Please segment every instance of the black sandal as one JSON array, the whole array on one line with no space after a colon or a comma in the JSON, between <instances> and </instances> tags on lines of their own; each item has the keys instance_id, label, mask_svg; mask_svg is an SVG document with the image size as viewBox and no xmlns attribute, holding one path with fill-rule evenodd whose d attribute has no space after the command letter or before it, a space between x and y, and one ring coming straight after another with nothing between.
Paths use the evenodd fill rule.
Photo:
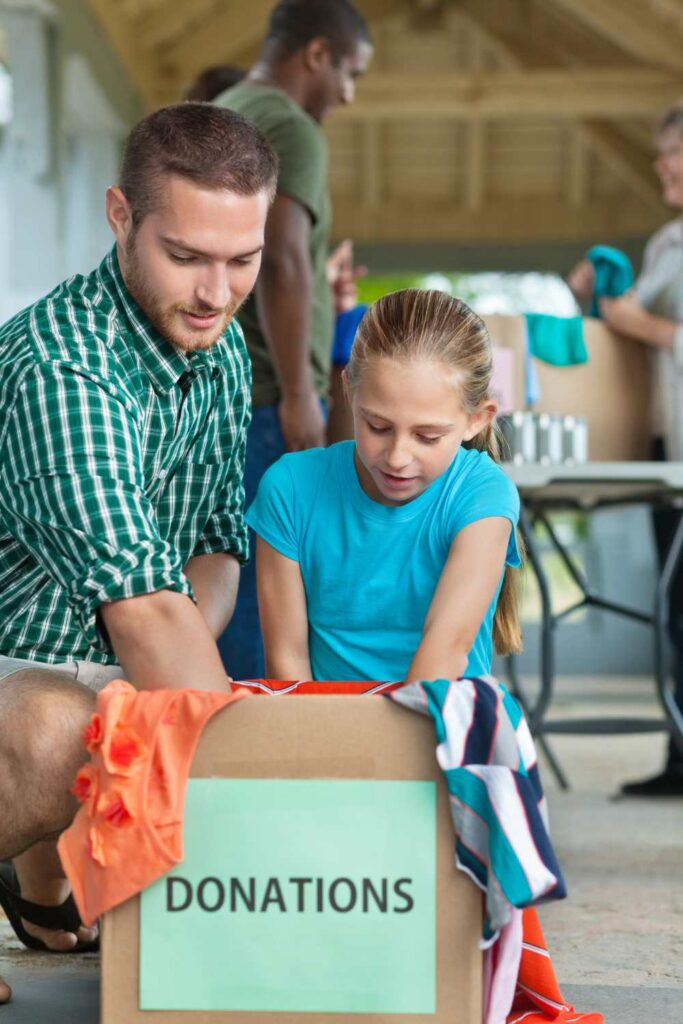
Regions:
<instances>
[{"instance_id":1,"label":"black sandal","mask_svg":"<svg viewBox=\"0 0 683 1024\"><path fill-rule=\"evenodd\" d=\"M70 950L63 951L51 950L44 941L28 933L24 927L22 919L43 928L77 933L82 924L78 910L71 894L59 906L46 906L24 899L21 895L19 884L14 868L10 863L0 861L0 903L16 935L25 946L32 950L44 952L82 953L99 951L99 936L91 942L80 942Z\"/></svg>"}]
</instances>

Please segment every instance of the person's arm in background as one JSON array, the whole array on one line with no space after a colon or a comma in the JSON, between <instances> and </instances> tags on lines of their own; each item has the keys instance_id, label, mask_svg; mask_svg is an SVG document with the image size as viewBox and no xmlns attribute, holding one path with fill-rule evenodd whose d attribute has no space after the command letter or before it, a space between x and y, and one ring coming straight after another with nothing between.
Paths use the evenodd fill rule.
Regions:
<instances>
[{"instance_id":1,"label":"person's arm in background","mask_svg":"<svg viewBox=\"0 0 683 1024\"><path fill-rule=\"evenodd\" d=\"M310 363L310 337L313 302L313 279L310 254L311 215L302 204L282 193L278 193L268 216L262 265L255 289L255 297L259 321L271 354L281 389L279 412L280 424L289 451L325 445L325 426L319 398L313 385Z\"/></svg>"},{"instance_id":2,"label":"person's arm in background","mask_svg":"<svg viewBox=\"0 0 683 1024\"><path fill-rule=\"evenodd\" d=\"M351 239L344 239L330 254L326 262L326 277L332 293L334 311L338 315L354 308L358 303L358 294L357 281L367 273L367 268L363 266L354 266L353 243Z\"/></svg>"},{"instance_id":3,"label":"person's arm in background","mask_svg":"<svg viewBox=\"0 0 683 1024\"><path fill-rule=\"evenodd\" d=\"M410 682L440 678L459 679L465 670L471 648L498 587L505 565L507 551L512 527L509 519L495 516L475 521L459 531L453 542L423 626L422 638L407 673L406 681Z\"/></svg>"},{"instance_id":4,"label":"person's arm in background","mask_svg":"<svg viewBox=\"0 0 683 1024\"><path fill-rule=\"evenodd\" d=\"M259 612L265 650L266 670L269 678L289 680L310 680L312 676L309 651L308 634L307 603L300 567L298 562L283 555L259 536L257 540L257 571Z\"/></svg>"},{"instance_id":5,"label":"person's arm in background","mask_svg":"<svg viewBox=\"0 0 683 1024\"><path fill-rule=\"evenodd\" d=\"M673 320L650 313L643 307L634 290L618 298L602 298L599 303L602 318L609 327L616 332L646 343L660 349L673 350L677 332L682 325Z\"/></svg>"}]
</instances>

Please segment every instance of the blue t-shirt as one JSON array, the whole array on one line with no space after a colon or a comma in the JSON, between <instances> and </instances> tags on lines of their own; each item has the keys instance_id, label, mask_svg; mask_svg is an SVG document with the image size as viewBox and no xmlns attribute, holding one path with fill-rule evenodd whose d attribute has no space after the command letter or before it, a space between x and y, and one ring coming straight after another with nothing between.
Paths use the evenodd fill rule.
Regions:
<instances>
[{"instance_id":1,"label":"blue t-shirt","mask_svg":"<svg viewBox=\"0 0 683 1024\"><path fill-rule=\"evenodd\" d=\"M299 563L306 594L309 625L309 650L314 680L403 680L421 640L423 625L455 535L466 526L479 519L495 516L508 518L515 527L519 512L519 497L512 482L487 454L460 448L449 468L420 495L402 506L386 506L371 499L362 489L354 463L355 441L345 441L326 448L286 454L266 472L246 517L250 526L277 551ZM476 676L491 672L492 623L500 585L470 651L465 675ZM513 528L505 564L519 566L520 560Z\"/></svg>"}]
</instances>

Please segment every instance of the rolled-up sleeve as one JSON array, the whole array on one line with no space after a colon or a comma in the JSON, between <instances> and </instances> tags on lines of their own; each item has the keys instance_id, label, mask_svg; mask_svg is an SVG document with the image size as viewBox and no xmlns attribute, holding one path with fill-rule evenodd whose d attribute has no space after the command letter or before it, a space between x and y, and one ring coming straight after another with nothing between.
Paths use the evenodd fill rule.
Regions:
<instances>
[{"instance_id":1,"label":"rolled-up sleeve","mask_svg":"<svg viewBox=\"0 0 683 1024\"><path fill-rule=\"evenodd\" d=\"M175 549L159 535L155 514L144 489L138 414L124 392L106 381L87 376L69 364L51 363L32 367L17 390L0 435L0 508L7 530L18 539L63 590L89 643L99 651L108 648L97 627L97 611L101 604L166 589L192 594Z\"/></svg>"},{"instance_id":2,"label":"rolled-up sleeve","mask_svg":"<svg viewBox=\"0 0 683 1024\"><path fill-rule=\"evenodd\" d=\"M194 549L193 555L228 553L234 555L242 565L248 561L249 554L248 533L244 517L245 494L243 480L246 443L246 427L241 438L236 444L234 453L229 463L225 482L221 489L221 498L207 520L202 533Z\"/></svg>"},{"instance_id":3,"label":"rolled-up sleeve","mask_svg":"<svg viewBox=\"0 0 683 1024\"><path fill-rule=\"evenodd\" d=\"M251 392L251 366L241 327L234 320L231 326L230 343L225 352L226 362L226 383L222 398L222 420L213 456L226 467L225 477L220 486L217 499L193 551L193 555L224 553L233 554L242 565L249 560L248 532L244 516L245 504L244 476L246 456L247 435L252 413Z\"/></svg>"}]
</instances>

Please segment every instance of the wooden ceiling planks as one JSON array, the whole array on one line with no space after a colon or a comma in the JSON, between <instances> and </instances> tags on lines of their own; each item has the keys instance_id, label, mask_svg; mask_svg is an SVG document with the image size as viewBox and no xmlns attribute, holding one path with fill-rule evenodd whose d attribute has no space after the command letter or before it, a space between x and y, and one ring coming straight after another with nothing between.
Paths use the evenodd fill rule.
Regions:
<instances>
[{"instance_id":1,"label":"wooden ceiling planks","mask_svg":"<svg viewBox=\"0 0 683 1024\"><path fill-rule=\"evenodd\" d=\"M375 62L359 87L355 106L339 112L329 123L331 182L336 213L336 233L390 241L401 230L408 239L493 238L496 228L504 238L575 237L593 221L597 232L603 221L614 232L646 233L665 217L651 165L653 150L650 126L661 109L683 97L683 0L442 0L356 0L371 25L376 47ZM85 0L101 23L130 78L149 107L177 100L193 76L211 63L250 64L264 35L272 0Z\"/></svg>"}]
</instances>

